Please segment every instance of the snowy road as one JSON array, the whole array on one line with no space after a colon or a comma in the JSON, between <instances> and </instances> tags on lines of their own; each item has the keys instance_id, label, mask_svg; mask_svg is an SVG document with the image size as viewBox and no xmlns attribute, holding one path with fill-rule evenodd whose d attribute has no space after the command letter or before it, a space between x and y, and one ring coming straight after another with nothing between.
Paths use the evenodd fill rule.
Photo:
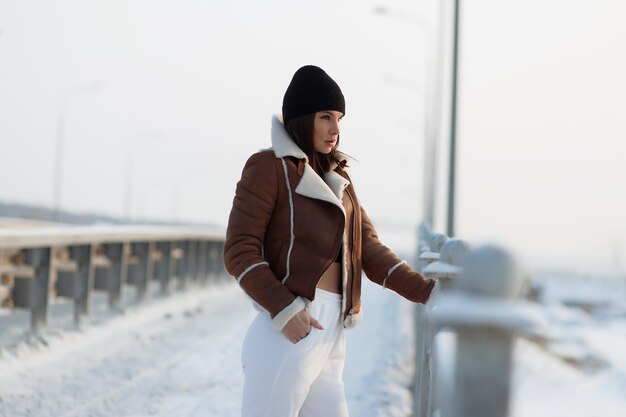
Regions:
<instances>
[{"instance_id":1,"label":"snowy road","mask_svg":"<svg viewBox=\"0 0 626 417\"><path fill-rule=\"evenodd\" d=\"M9 348L0 348L0 417L165 417L236 417L240 415L240 395L242 384L240 351L245 331L256 313L238 287L230 283L211 287L195 288L129 308L122 314L96 308L89 324L79 330L68 328L69 312L59 314L61 306L55 306L45 344L23 344ZM515 351L515 371L513 383L513 417L622 417L626 408L626 321L622 315L611 318L596 317L557 305L550 305L545 308L554 331L562 333L566 351L581 357L590 356L605 362L605 367L586 369L570 365L532 343L520 340ZM347 332L346 391L351 415L357 417L398 417L410 415L411 399L407 388L413 371L413 338L410 318L412 310L411 302L363 280L364 318L358 327ZM1 341L5 343L7 335L25 330L23 326L2 327Z\"/></svg>"},{"instance_id":2,"label":"snowy road","mask_svg":"<svg viewBox=\"0 0 626 417\"><path fill-rule=\"evenodd\" d=\"M186 417L207 416L234 417L239 415L242 378L240 367L240 349L246 328L256 313L236 285L222 285L216 288L196 289L131 309L102 323L75 331L62 331L49 338L47 347L23 347L14 352L5 350L0 361L0 413L1 417L169 416ZM405 387L410 377L410 321L393 319L411 306L393 294L366 283L365 295L368 299L367 325L348 332L348 356L346 378L346 389L352 414L363 417L379 415L405 415L408 410L408 392ZM362 343L364 338L371 338L368 343Z\"/></svg>"},{"instance_id":3,"label":"snowy road","mask_svg":"<svg viewBox=\"0 0 626 417\"><path fill-rule=\"evenodd\" d=\"M238 416L237 394L241 384L239 369L239 343L254 312L237 287L229 286L216 289L204 289L174 296L161 302L138 308L114 319L104 325L87 329L81 334L65 334L63 338L51 341L50 352L38 352L29 357L8 376L2 379L2 417L31 416L69 417L74 416L152 416L169 415L188 416L211 415Z\"/></svg>"}]
</instances>

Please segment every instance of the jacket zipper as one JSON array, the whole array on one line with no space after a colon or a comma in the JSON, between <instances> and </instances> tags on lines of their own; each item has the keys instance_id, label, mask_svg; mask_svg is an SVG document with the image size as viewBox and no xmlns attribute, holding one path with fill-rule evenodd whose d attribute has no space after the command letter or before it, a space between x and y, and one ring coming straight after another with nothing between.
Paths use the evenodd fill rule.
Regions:
<instances>
[{"instance_id":1,"label":"jacket zipper","mask_svg":"<svg viewBox=\"0 0 626 417\"><path fill-rule=\"evenodd\" d=\"M352 279L351 281L350 296L348 300L346 300L346 312L344 312L344 319L349 315L353 315L352 299L353 295L352 290L354 286L354 273L356 262L356 252L355 247L356 235L356 207L353 199L350 192L346 188L346 192L351 202L352 206L352 213L353 217L352 222L353 226L352 227L351 240L352 238L351 251L351 258L352 264L351 271ZM347 295L347 288L346 290L346 297Z\"/></svg>"}]
</instances>

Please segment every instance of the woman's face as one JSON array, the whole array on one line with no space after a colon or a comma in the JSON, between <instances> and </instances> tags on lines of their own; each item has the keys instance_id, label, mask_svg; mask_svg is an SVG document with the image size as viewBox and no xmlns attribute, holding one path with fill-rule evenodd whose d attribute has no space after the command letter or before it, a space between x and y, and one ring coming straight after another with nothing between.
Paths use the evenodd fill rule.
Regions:
<instances>
[{"instance_id":1,"label":"woman's face","mask_svg":"<svg viewBox=\"0 0 626 417\"><path fill-rule=\"evenodd\" d=\"M315 112L313 135L313 140L314 150L322 154L328 154L336 146L340 132L339 125L344 113L332 110Z\"/></svg>"}]
</instances>

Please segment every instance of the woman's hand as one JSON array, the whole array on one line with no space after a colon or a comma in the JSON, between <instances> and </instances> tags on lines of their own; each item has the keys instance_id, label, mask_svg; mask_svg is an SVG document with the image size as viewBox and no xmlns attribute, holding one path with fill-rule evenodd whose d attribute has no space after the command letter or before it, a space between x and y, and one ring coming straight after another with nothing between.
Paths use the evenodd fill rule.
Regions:
<instances>
[{"instance_id":1,"label":"woman's hand","mask_svg":"<svg viewBox=\"0 0 626 417\"><path fill-rule=\"evenodd\" d=\"M288 321L282 331L285 335L292 343L296 343L308 335L312 326L320 330L323 330L322 325L305 310L302 310Z\"/></svg>"}]
</instances>

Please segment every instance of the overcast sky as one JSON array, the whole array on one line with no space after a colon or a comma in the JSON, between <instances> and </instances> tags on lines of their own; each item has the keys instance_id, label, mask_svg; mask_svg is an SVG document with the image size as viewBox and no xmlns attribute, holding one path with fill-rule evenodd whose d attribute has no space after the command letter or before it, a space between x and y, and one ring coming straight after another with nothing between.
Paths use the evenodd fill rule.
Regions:
<instances>
[{"instance_id":1,"label":"overcast sky","mask_svg":"<svg viewBox=\"0 0 626 417\"><path fill-rule=\"evenodd\" d=\"M444 38L442 53L438 55L437 33L450 33L449 22L440 30L437 1L385 1L386 13L376 13L377 1L153 1L0 0L0 200L52 205L55 180L61 183L61 207L67 210L96 212L116 216L202 221L225 225L235 186L248 155L269 145L270 116L280 111L283 93L295 69L313 63L325 69L342 87L348 107L342 130L342 149L359 160L352 167L353 178L363 204L375 221L388 229L413 229L422 216L425 110L434 115L433 100L438 78L446 86L449 81L449 35ZM618 0L581 1L551 0L510 1L478 0L463 2L460 71L457 235L473 242L499 241L514 249L529 266L586 271L626 271L626 196L622 182L626 178L624 133L626 129L624 40L626 5ZM447 129L442 129L436 229L444 230ZM65 122L62 176L55 178L54 167L59 118ZM447 124L449 90L443 87L443 125ZM429 66L442 56L441 67Z\"/></svg>"}]
</instances>

